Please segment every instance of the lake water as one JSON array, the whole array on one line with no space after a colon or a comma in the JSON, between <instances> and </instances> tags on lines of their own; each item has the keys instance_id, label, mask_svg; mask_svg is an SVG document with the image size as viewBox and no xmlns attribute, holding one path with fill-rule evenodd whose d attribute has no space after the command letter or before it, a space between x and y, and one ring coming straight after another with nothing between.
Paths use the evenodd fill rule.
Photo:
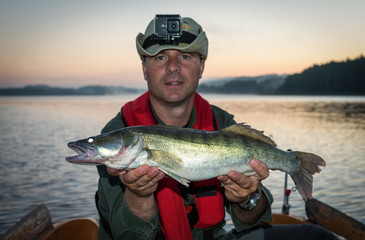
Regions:
<instances>
[{"instance_id":1,"label":"lake water","mask_svg":"<svg viewBox=\"0 0 365 240\"><path fill-rule=\"evenodd\" d=\"M65 161L65 157L75 153L67 147L67 142L98 134L107 121L115 115L123 103L137 96L38 97L0 97L0 164L1 168L0 181L0 234L5 231L37 205L43 203L49 208L54 222L71 218L84 217L99 218L94 203L94 195L97 187L98 175L94 166L73 165ZM316 153L327 161L327 165L320 174L315 174L313 196L322 201L365 223L365 97L294 97L215 95L202 95L215 104L235 115L237 122L245 122L255 128L262 130L274 139L279 148L297 150ZM273 212L281 212L284 184L284 173L273 170L264 183L273 193L275 200L273 207ZM293 192L290 196L290 213L300 216L305 216L304 204L298 192ZM290 178L289 188L295 186ZM232 223L228 219L228 228L232 227Z\"/></svg>"}]
</instances>

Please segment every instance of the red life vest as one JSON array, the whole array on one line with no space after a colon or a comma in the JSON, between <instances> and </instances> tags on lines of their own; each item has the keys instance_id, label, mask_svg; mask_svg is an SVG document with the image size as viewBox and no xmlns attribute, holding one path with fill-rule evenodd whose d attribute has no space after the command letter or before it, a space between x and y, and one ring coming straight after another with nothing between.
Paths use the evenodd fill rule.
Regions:
<instances>
[{"instance_id":1,"label":"red life vest","mask_svg":"<svg viewBox=\"0 0 365 240\"><path fill-rule=\"evenodd\" d=\"M164 178L158 183L158 187L156 191L156 196L157 206L159 210L161 221L161 227L166 239L192 239L192 235L190 225L187 216L179 185L177 181L171 178ZM193 182L193 189L196 207L198 212L199 218L198 222L194 226L195 228L202 229L212 227L218 224L224 220L224 206L220 181L215 178L202 181ZM149 91L133 101L126 103L122 109L122 119L127 126L148 125L153 125L157 124L150 108ZM195 92L194 105L197 115L197 121L192 128L199 129L210 131L214 131L215 115L213 116L210 104L198 94ZM200 191L200 189L208 189L208 191Z\"/></svg>"}]
</instances>

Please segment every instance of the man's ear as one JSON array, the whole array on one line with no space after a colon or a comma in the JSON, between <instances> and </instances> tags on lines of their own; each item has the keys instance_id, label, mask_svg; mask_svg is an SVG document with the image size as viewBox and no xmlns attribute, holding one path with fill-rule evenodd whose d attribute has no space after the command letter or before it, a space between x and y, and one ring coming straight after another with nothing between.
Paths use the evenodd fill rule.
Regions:
<instances>
[{"instance_id":1,"label":"man's ear","mask_svg":"<svg viewBox=\"0 0 365 240\"><path fill-rule=\"evenodd\" d=\"M205 68L205 59L201 59L200 68L200 72L199 79L201 79Z\"/></svg>"},{"instance_id":2,"label":"man's ear","mask_svg":"<svg viewBox=\"0 0 365 240\"><path fill-rule=\"evenodd\" d=\"M146 79L147 81L147 72L146 65L146 61L145 57L143 61L142 59L142 68L145 81Z\"/></svg>"}]
</instances>

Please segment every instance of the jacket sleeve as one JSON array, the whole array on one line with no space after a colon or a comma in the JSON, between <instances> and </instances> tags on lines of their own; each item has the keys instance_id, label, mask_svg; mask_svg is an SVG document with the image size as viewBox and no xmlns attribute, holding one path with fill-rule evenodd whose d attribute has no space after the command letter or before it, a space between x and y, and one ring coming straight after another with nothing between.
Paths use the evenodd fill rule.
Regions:
<instances>
[{"instance_id":1,"label":"jacket sleeve","mask_svg":"<svg viewBox=\"0 0 365 240\"><path fill-rule=\"evenodd\" d=\"M226 208L227 212L231 215L232 221L238 233L239 232L249 229L264 222L269 222L273 220L272 215L271 209L271 205L273 201L273 198L269 190L262 185L261 184L261 189L263 193L266 197L268 201L268 203L264 212L262 215L255 224L247 224L243 222L242 222L236 217L232 208L232 206L230 203Z\"/></svg>"},{"instance_id":2,"label":"jacket sleeve","mask_svg":"<svg viewBox=\"0 0 365 240\"><path fill-rule=\"evenodd\" d=\"M130 210L124 199L124 187L119 178L111 176L108 174L105 166L98 166L98 172L100 177L99 182L97 195L98 197L97 207L99 211L100 220L99 221L99 239L154 239L157 234L158 228L158 217L156 212L150 220L145 220L138 217Z\"/></svg>"},{"instance_id":3,"label":"jacket sleeve","mask_svg":"<svg viewBox=\"0 0 365 240\"><path fill-rule=\"evenodd\" d=\"M157 234L159 226L159 222L157 212L150 220L145 220L138 217L130 210L124 199L124 186L118 177L108 175L106 166L100 165L97 168L99 176L98 190L96 194L96 204L99 214L99 224L98 239L154 239ZM114 118L103 128L102 133L118 129L123 127L122 123L120 119L120 114L119 114Z\"/></svg>"}]
</instances>

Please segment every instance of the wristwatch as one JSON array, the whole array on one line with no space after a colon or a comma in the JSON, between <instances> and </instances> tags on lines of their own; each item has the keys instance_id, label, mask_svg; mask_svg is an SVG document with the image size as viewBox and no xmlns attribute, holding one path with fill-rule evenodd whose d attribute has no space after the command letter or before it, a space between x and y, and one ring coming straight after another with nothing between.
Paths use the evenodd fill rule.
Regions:
<instances>
[{"instance_id":1,"label":"wristwatch","mask_svg":"<svg viewBox=\"0 0 365 240\"><path fill-rule=\"evenodd\" d=\"M244 210L249 211L256 207L259 202L259 201L261 197L259 190L257 190L254 194L247 202L243 203L236 203L235 205Z\"/></svg>"}]
</instances>

